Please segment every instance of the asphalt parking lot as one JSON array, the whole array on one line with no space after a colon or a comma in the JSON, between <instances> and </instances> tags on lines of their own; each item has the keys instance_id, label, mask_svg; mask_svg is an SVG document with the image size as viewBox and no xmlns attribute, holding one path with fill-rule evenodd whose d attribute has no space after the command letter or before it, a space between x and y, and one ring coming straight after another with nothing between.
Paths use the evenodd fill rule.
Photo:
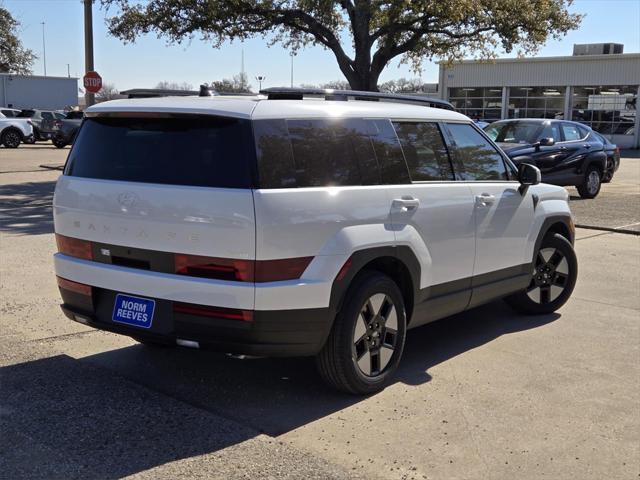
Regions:
<instances>
[{"instance_id":1,"label":"asphalt parking lot","mask_svg":"<svg viewBox=\"0 0 640 480\"><path fill-rule=\"evenodd\" d=\"M570 479L638 478L640 471L640 236L609 230L640 231L640 157L624 156L619 172L595 200L571 200L579 226L576 247L581 271L573 297L557 314L534 318L516 315L500 301L410 332L397 381L382 393L366 398L338 395L323 387L310 359L270 359L236 360L217 353L180 349L151 349L121 336L96 331L67 320L60 311L51 257L55 249L50 205L55 182L68 150L42 145L21 147L17 150L0 149L0 478L248 478L531 479L535 478Z\"/></svg>"}]
</instances>

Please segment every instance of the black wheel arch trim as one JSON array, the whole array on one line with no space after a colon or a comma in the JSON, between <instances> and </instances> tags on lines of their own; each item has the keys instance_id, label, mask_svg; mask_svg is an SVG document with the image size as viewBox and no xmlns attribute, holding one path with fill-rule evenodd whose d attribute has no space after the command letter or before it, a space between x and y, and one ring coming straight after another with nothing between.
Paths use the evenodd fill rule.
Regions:
<instances>
[{"instance_id":1,"label":"black wheel arch trim","mask_svg":"<svg viewBox=\"0 0 640 480\"><path fill-rule=\"evenodd\" d=\"M350 265L346 273L343 278L334 280L331 290L329 310L334 318L342 306L347 292L355 277L369 264L375 261L385 258L391 258L406 268L411 280L410 291L411 289L412 300L416 298L419 292L420 285L421 269L420 264L414 252L409 246L403 245L397 246L389 246L368 248L355 251L349 258ZM408 318L413 308L413 300L410 304L404 305ZM331 323L330 328L333 322L333 317ZM403 290L403 286L399 287Z\"/></svg>"},{"instance_id":2,"label":"black wheel arch trim","mask_svg":"<svg viewBox=\"0 0 640 480\"><path fill-rule=\"evenodd\" d=\"M555 215L545 218L539 232L535 242L532 259L532 264L534 261L543 239L547 236L550 231L554 231L552 227L558 224L562 224L566 232L557 232L568 238L567 239L573 246L575 242L575 234L574 225L570 214L562 215Z\"/></svg>"}]
</instances>

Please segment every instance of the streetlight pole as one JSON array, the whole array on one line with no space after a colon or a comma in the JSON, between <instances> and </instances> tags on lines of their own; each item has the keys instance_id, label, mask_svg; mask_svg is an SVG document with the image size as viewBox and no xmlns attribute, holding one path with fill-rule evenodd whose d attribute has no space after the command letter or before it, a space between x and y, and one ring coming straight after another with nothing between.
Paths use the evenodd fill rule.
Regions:
<instances>
[{"instance_id":1,"label":"streetlight pole","mask_svg":"<svg viewBox=\"0 0 640 480\"><path fill-rule=\"evenodd\" d=\"M291 59L291 74L290 85L292 89L294 85L294 56L295 56L294 52L292 52L290 53Z\"/></svg>"},{"instance_id":2,"label":"streetlight pole","mask_svg":"<svg viewBox=\"0 0 640 480\"><path fill-rule=\"evenodd\" d=\"M45 21L41 22L42 28L42 32L43 52L44 75L45 77L47 76L46 63L46 52L45 33Z\"/></svg>"},{"instance_id":3,"label":"streetlight pole","mask_svg":"<svg viewBox=\"0 0 640 480\"><path fill-rule=\"evenodd\" d=\"M85 51L85 73L94 70L93 41L92 14L92 6L93 0L84 0L84 29ZM89 107L95 103L95 97L93 93L89 92L85 89L85 108Z\"/></svg>"},{"instance_id":4,"label":"streetlight pole","mask_svg":"<svg viewBox=\"0 0 640 480\"><path fill-rule=\"evenodd\" d=\"M70 65L68 62L67 64L68 78L70 78Z\"/></svg>"},{"instance_id":5,"label":"streetlight pole","mask_svg":"<svg viewBox=\"0 0 640 480\"><path fill-rule=\"evenodd\" d=\"M266 76L260 75L259 75L254 78L259 82L259 91L262 90L262 83L265 79L266 81Z\"/></svg>"}]
</instances>

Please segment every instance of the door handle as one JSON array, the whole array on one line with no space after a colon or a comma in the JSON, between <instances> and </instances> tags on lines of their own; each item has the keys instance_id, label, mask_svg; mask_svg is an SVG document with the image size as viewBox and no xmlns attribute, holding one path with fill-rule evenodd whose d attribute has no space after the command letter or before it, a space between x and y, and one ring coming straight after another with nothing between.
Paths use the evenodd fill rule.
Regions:
<instances>
[{"instance_id":1,"label":"door handle","mask_svg":"<svg viewBox=\"0 0 640 480\"><path fill-rule=\"evenodd\" d=\"M475 201L477 206L481 206L484 207L493 205L496 199L494 195L484 193L479 195L475 196Z\"/></svg>"},{"instance_id":2,"label":"door handle","mask_svg":"<svg viewBox=\"0 0 640 480\"><path fill-rule=\"evenodd\" d=\"M398 199L393 199L392 204L392 208L400 210L404 212L413 211L417 209L420 204L420 200L409 196Z\"/></svg>"},{"instance_id":3,"label":"door handle","mask_svg":"<svg viewBox=\"0 0 640 480\"><path fill-rule=\"evenodd\" d=\"M591 147L591 145L590 144L586 144L582 146L585 148L590 149Z\"/></svg>"}]
</instances>

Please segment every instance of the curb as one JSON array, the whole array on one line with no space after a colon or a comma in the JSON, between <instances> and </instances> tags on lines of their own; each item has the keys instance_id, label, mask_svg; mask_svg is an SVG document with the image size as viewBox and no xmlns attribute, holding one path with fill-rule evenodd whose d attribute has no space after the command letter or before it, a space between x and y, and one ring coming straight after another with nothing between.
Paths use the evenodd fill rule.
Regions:
<instances>
[{"instance_id":1,"label":"curb","mask_svg":"<svg viewBox=\"0 0 640 480\"><path fill-rule=\"evenodd\" d=\"M579 228L601 231L617 233L628 234L633 235L640 236L640 230L633 230L627 229L623 227L604 227L587 225L577 224L574 227Z\"/></svg>"}]
</instances>

